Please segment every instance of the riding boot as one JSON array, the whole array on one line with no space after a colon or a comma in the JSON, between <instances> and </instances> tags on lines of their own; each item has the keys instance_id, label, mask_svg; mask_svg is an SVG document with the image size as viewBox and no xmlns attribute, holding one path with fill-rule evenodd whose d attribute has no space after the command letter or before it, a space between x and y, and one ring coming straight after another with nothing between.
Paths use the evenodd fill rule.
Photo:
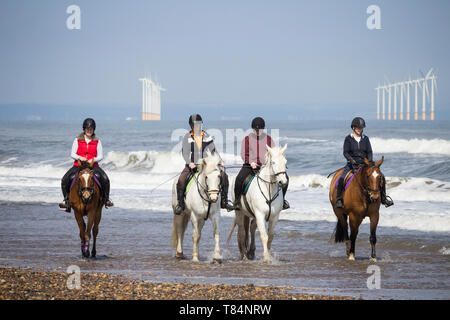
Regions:
<instances>
[{"instance_id":1,"label":"riding boot","mask_svg":"<svg viewBox=\"0 0 450 320\"><path fill-rule=\"evenodd\" d=\"M233 204L229 202L227 196L227 192L224 190L222 190L221 195L221 207L222 209L226 209L229 212L233 210L235 210L235 208Z\"/></svg>"},{"instance_id":2,"label":"riding boot","mask_svg":"<svg viewBox=\"0 0 450 320\"><path fill-rule=\"evenodd\" d=\"M343 198L344 184L344 180L341 176L338 181L337 193L336 202L336 207L339 208L344 208Z\"/></svg>"},{"instance_id":3,"label":"riding boot","mask_svg":"<svg viewBox=\"0 0 450 320\"><path fill-rule=\"evenodd\" d=\"M110 185L109 180L106 180L104 184L104 194L105 208L107 209L114 206L113 202L109 199Z\"/></svg>"},{"instance_id":4,"label":"riding boot","mask_svg":"<svg viewBox=\"0 0 450 320\"><path fill-rule=\"evenodd\" d=\"M290 204L289 203L285 198L285 197L287 190L288 186L287 184L282 186L283 200L283 206L282 210L285 210L290 208Z\"/></svg>"},{"instance_id":5,"label":"riding boot","mask_svg":"<svg viewBox=\"0 0 450 320\"><path fill-rule=\"evenodd\" d=\"M381 187L381 202L386 208L393 205L394 203L391 197L387 196L386 193L386 183L384 175L382 177L383 181Z\"/></svg>"},{"instance_id":6,"label":"riding boot","mask_svg":"<svg viewBox=\"0 0 450 320\"><path fill-rule=\"evenodd\" d=\"M68 181L63 180L61 185L62 189L63 196L64 198L63 202L59 203L59 206L60 210L70 213L71 211L70 205L69 202L69 191L66 189L70 189L67 186Z\"/></svg>"},{"instance_id":7,"label":"riding boot","mask_svg":"<svg viewBox=\"0 0 450 320\"><path fill-rule=\"evenodd\" d=\"M69 202L69 197L66 192L62 192L64 193L64 198L63 202L59 203L59 206L60 210L70 213L71 211L70 205Z\"/></svg>"},{"instance_id":8,"label":"riding boot","mask_svg":"<svg viewBox=\"0 0 450 320\"><path fill-rule=\"evenodd\" d=\"M176 215L180 215L185 209L184 194L184 188L179 188L181 187L177 186L177 198L178 202L176 207L175 208L174 212Z\"/></svg>"}]
</instances>

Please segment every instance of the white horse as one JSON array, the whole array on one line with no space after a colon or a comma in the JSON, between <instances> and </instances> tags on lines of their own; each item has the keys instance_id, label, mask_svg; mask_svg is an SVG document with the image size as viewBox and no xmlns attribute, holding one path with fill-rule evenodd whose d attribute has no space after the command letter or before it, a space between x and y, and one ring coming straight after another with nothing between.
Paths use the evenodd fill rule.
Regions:
<instances>
[{"instance_id":1,"label":"white horse","mask_svg":"<svg viewBox=\"0 0 450 320\"><path fill-rule=\"evenodd\" d=\"M193 246L192 261L199 262L198 247L202 229L206 220L210 218L213 224L215 246L213 260L220 263L222 258L220 253L219 238L220 202L220 190L221 186L220 171L221 160L217 153L213 153L202 159L197 167L197 173L186 196L184 212L179 215L174 215L171 240L172 247L176 249L176 258L183 259L183 240L189 217L191 221L193 230L192 238L193 240ZM177 203L176 185L178 178L174 180L172 191L172 207L174 211Z\"/></svg>"},{"instance_id":2,"label":"white horse","mask_svg":"<svg viewBox=\"0 0 450 320\"><path fill-rule=\"evenodd\" d=\"M235 217L232 229L228 237L228 242L237 224L238 226L238 232L237 236L239 249L243 260L254 258L255 246L255 232L257 226L260 232L260 236L264 251L264 262L268 262L271 256L270 253L271 243L273 239L275 226L279 218L279 214L283 206L283 198L281 186L288 183L286 172L286 162L285 153L287 145L283 147L277 147L271 148L266 145L267 151L265 161L260 170L256 175L251 183L245 196L243 195L240 200L240 210L235 210ZM249 222L252 218L250 227L251 237L251 244L248 248L249 228ZM235 201L234 188L234 181L232 186L233 194L233 201ZM266 232L265 221L268 221L268 232ZM245 203L244 197L247 199L248 209Z\"/></svg>"}]
</instances>

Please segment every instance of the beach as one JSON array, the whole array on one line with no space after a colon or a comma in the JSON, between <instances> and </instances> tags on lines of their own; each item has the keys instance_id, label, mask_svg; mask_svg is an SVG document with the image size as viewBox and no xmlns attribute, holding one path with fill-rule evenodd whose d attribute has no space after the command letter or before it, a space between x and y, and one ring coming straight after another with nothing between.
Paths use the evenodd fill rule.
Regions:
<instances>
[{"instance_id":1,"label":"beach","mask_svg":"<svg viewBox=\"0 0 450 320\"><path fill-rule=\"evenodd\" d=\"M0 268L0 300L330 300L351 299L351 297L343 297L324 295L303 294L293 293L293 287L255 286L251 284L245 285L201 284L153 282L134 280L121 275L111 275L103 273L80 273L80 288L68 287L67 282L70 276L66 273L53 271L41 271L28 268Z\"/></svg>"},{"instance_id":2,"label":"beach","mask_svg":"<svg viewBox=\"0 0 450 320\"><path fill-rule=\"evenodd\" d=\"M241 261L236 239L236 229L228 244L226 240L233 223L234 213L222 210L219 229L222 264L213 263L214 241L211 221L206 221L200 242L198 263L192 262L192 230L189 222L185 236L184 247L185 260L176 260L170 242L173 214L171 206L171 187L173 179L183 167L182 158L174 146L180 141L171 139L172 133L186 124L177 122L152 123L124 121L99 124L98 133L103 142L105 159L100 163L111 179L111 197L115 204L113 208L103 209L97 242L97 258L82 259L78 227L73 214L60 211L57 204L61 201L60 179L72 164L69 158L70 146L80 124L71 121L62 126L56 126L52 123L5 123L0 128L0 265L4 268L27 268L44 273L55 272L67 279L69 267L78 267L83 276L98 274L110 276L122 276L131 281L143 281L151 285L160 284L206 286L213 285L288 288L289 294L312 295L369 299L450 299L450 182L449 159L450 133L447 122L413 124L416 128L375 122L367 132L372 137L375 160L385 156L381 170L386 176L388 194L395 202L394 206L380 209L380 219L377 231L377 262L370 262L369 224L366 218L361 225L356 243L356 261L348 261L343 243L334 244L333 234L337 221L328 199L329 173L343 165L342 142L348 130L345 122L328 122L328 130L317 130L317 123L301 122L274 123L271 128L279 128L279 144L287 144L288 173L290 178L287 199L292 207L280 213L272 246L272 259L267 263L263 263L261 241L256 231L256 260ZM245 123L208 123L207 130L215 134L216 144L220 146L219 132L226 133L230 126L245 128ZM220 150L226 165L236 165L241 161L239 155L224 144ZM132 132L136 139L130 143L118 132L118 128ZM239 170L227 169L231 184ZM39 276L30 281L35 284L46 277ZM12 129L15 133L14 138L9 137ZM55 135L45 134L51 129ZM415 148L401 148L412 144ZM431 144L433 153L427 153Z\"/></svg>"}]
</instances>

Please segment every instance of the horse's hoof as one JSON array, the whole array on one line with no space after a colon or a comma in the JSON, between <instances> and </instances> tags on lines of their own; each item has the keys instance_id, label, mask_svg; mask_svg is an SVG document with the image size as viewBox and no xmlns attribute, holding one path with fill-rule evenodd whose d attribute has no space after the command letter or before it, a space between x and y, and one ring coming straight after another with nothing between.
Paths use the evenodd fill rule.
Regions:
<instances>
[{"instance_id":1,"label":"horse's hoof","mask_svg":"<svg viewBox=\"0 0 450 320\"><path fill-rule=\"evenodd\" d=\"M353 253L351 253L348 258L348 260L355 261L355 257Z\"/></svg>"},{"instance_id":2,"label":"horse's hoof","mask_svg":"<svg viewBox=\"0 0 450 320\"><path fill-rule=\"evenodd\" d=\"M248 257L244 255L245 256L241 256L241 260L243 261L247 261L248 259Z\"/></svg>"},{"instance_id":3,"label":"horse's hoof","mask_svg":"<svg viewBox=\"0 0 450 320\"><path fill-rule=\"evenodd\" d=\"M211 263L214 264L215 263L222 264L222 259L218 258L214 258Z\"/></svg>"},{"instance_id":4,"label":"horse's hoof","mask_svg":"<svg viewBox=\"0 0 450 320\"><path fill-rule=\"evenodd\" d=\"M375 257L371 257L370 260L370 262L377 262L377 258Z\"/></svg>"},{"instance_id":5,"label":"horse's hoof","mask_svg":"<svg viewBox=\"0 0 450 320\"><path fill-rule=\"evenodd\" d=\"M184 260L185 258L184 254L181 252L182 253L176 252L175 258L178 260Z\"/></svg>"},{"instance_id":6,"label":"horse's hoof","mask_svg":"<svg viewBox=\"0 0 450 320\"><path fill-rule=\"evenodd\" d=\"M194 258L193 257L192 262L198 263L199 261L199 259L198 258Z\"/></svg>"},{"instance_id":7,"label":"horse's hoof","mask_svg":"<svg viewBox=\"0 0 450 320\"><path fill-rule=\"evenodd\" d=\"M255 258L255 254L253 253L249 253L247 256L249 260L254 260Z\"/></svg>"}]
</instances>

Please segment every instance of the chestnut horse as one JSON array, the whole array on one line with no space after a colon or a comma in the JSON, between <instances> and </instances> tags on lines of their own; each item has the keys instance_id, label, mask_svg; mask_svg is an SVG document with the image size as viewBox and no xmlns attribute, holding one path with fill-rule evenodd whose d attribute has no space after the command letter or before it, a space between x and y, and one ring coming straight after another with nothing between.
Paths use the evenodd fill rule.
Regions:
<instances>
[{"instance_id":1,"label":"chestnut horse","mask_svg":"<svg viewBox=\"0 0 450 320\"><path fill-rule=\"evenodd\" d=\"M96 257L96 239L98 232L98 227L100 222L103 203L101 199L101 191L94 179L94 171L84 163L79 170L78 175L69 195L70 206L74 209L74 214L79 227L81 243L81 249L83 257L89 258L90 254L89 247L92 229L94 239L91 257ZM87 226L85 225L84 216L87 216Z\"/></svg>"},{"instance_id":2,"label":"chestnut horse","mask_svg":"<svg viewBox=\"0 0 450 320\"><path fill-rule=\"evenodd\" d=\"M353 179L349 184L343 195L344 208L338 208L335 206L337 193L336 188L336 183L344 169L341 169L333 176L330 187L329 198L335 214L338 220L335 232L335 243L346 241L346 250L349 260L355 260L355 242L357 237L359 226L365 217L369 217L370 223L371 261L376 261L376 254L375 250L376 238L376 230L379 218L379 210L381 201L380 190L382 181L380 167L384 160L384 157L377 162L370 162L364 158L364 164L359 166L354 172L355 173ZM347 217L349 217L350 229L350 239L348 233L348 228Z\"/></svg>"}]
</instances>

